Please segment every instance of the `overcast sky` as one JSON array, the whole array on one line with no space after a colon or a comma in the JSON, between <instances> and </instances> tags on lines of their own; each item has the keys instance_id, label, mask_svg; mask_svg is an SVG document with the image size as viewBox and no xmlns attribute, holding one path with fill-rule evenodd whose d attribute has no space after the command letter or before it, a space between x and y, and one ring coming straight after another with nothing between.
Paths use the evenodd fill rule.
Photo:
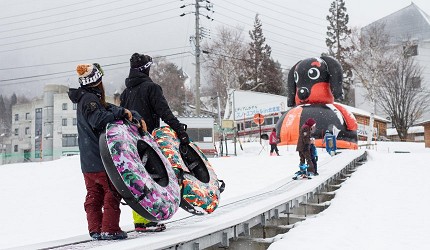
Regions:
<instances>
[{"instance_id":1,"label":"overcast sky","mask_svg":"<svg viewBox=\"0 0 430 250\"><path fill-rule=\"evenodd\" d=\"M6 1L0 0L1 11L0 18L0 93L7 96L21 88L26 88L24 94L31 96L36 92L30 86L40 86L46 83L56 83L77 86L75 70L77 63L98 62L103 65L106 73L104 80L110 92L120 88L128 72L128 59L133 52L147 53L154 56L161 55L176 63L194 78L194 68L193 45L190 41L190 36L194 34L193 0L86 0L76 0L66 1L44 0L33 1L23 0ZM201 17L201 27L210 30L211 39L215 39L217 27L226 26L233 29L240 27L244 30L244 38L249 39L248 31L252 29L255 14L259 12L263 25L263 32L266 37L266 41L272 48L272 57L279 61L285 69L304 58L315 56L326 50L325 37L327 22L325 18L332 0L268 0L264 1L252 0L212 0L214 13L201 8L201 14L210 16L214 21ZM350 16L350 27L361 27L408 6L412 2L405 0L350 0L345 2ZM425 13L430 13L430 2L423 0L414 1ZM208 36L202 42L210 41ZM178 16L185 12L185 17ZM179 8L185 4L185 8Z\"/></svg>"}]
</instances>

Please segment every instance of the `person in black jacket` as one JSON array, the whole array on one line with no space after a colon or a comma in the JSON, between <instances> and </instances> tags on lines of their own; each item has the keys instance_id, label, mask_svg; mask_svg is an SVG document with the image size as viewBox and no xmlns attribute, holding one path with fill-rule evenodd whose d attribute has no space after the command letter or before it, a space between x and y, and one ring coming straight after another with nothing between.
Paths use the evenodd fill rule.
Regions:
<instances>
[{"instance_id":1,"label":"person in black jacket","mask_svg":"<svg viewBox=\"0 0 430 250\"><path fill-rule=\"evenodd\" d=\"M153 82L149 75L150 68L152 63L152 58L147 55L135 53L130 57L130 67L129 76L125 81L126 88L122 93L120 97L120 105L125 108L137 111L143 118L146 123L148 133L150 133L156 128L160 127L160 118L175 131L182 145L189 144L189 137L186 131L186 125L179 122L179 121L173 114L163 94L161 86ZM134 222L136 231L140 231L144 232L151 231L162 231L165 229L165 225L161 223L151 222L142 217L133 211Z\"/></svg>"},{"instance_id":2,"label":"person in black jacket","mask_svg":"<svg viewBox=\"0 0 430 250\"><path fill-rule=\"evenodd\" d=\"M99 64L81 64L77 66L77 72L79 76L80 87L78 89L70 88L68 94L71 101L77 104L77 118L78 140L80 155L81 169L83 173L87 192L84 205L87 216L88 228L91 237L95 240L110 240L123 239L127 238L127 233L121 230L119 225L120 215L120 195L110 183L100 155L99 144L99 137L105 129L107 124L116 120L127 119L132 120L132 113L127 109L110 104L105 102L105 94L102 80L103 72ZM139 115L135 112L133 112L138 120L141 120Z\"/></svg>"}]
</instances>

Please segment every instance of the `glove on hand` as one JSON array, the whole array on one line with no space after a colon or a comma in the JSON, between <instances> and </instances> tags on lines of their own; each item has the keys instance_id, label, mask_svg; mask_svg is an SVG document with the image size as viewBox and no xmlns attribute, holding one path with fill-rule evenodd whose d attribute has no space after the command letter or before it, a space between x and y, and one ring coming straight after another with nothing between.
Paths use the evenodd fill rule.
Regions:
<instances>
[{"instance_id":1,"label":"glove on hand","mask_svg":"<svg viewBox=\"0 0 430 250\"><path fill-rule=\"evenodd\" d=\"M184 131L183 131L179 133L178 136L181 145L188 145L190 143L188 134Z\"/></svg>"},{"instance_id":2,"label":"glove on hand","mask_svg":"<svg viewBox=\"0 0 430 250\"><path fill-rule=\"evenodd\" d=\"M315 161L318 161L318 156L315 156Z\"/></svg>"}]
</instances>

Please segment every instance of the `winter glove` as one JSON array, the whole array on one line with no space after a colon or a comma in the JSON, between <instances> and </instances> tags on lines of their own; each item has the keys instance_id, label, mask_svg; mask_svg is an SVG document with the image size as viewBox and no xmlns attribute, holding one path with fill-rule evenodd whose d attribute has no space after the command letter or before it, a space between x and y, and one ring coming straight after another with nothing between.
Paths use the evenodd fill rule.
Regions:
<instances>
[{"instance_id":1,"label":"winter glove","mask_svg":"<svg viewBox=\"0 0 430 250\"><path fill-rule=\"evenodd\" d=\"M184 131L183 131L179 133L178 136L181 145L188 145L190 143L188 134Z\"/></svg>"},{"instance_id":2,"label":"winter glove","mask_svg":"<svg viewBox=\"0 0 430 250\"><path fill-rule=\"evenodd\" d=\"M318 159L318 156L315 156L315 160L317 163Z\"/></svg>"},{"instance_id":3,"label":"winter glove","mask_svg":"<svg viewBox=\"0 0 430 250\"><path fill-rule=\"evenodd\" d=\"M181 145L188 145L190 143L188 134L186 133L187 127L187 125L182 123L179 123L179 129L175 131L177 131L178 138L180 141Z\"/></svg>"}]
</instances>

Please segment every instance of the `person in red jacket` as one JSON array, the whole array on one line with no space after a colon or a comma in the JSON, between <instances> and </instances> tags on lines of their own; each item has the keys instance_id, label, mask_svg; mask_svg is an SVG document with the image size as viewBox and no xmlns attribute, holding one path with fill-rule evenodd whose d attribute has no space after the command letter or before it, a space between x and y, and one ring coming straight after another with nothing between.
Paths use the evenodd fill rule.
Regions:
<instances>
[{"instance_id":1,"label":"person in red jacket","mask_svg":"<svg viewBox=\"0 0 430 250\"><path fill-rule=\"evenodd\" d=\"M276 152L276 155L280 157L279 152L277 145L279 141L279 139L276 134L276 128L273 128L273 129L269 137L269 143L271 147L270 154L272 156L275 154L272 152Z\"/></svg>"},{"instance_id":2,"label":"person in red jacket","mask_svg":"<svg viewBox=\"0 0 430 250\"><path fill-rule=\"evenodd\" d=\"M314 130L315 132L316 125L316 121L312 118L310 118L306 120L306 121L300 129L300 132L298 140L296 149L299 153L300 161L300 165L304 164L306 159L306 161L308 166L308 171L313 173L314 175L315 171L311 157L310 147L311 141L310 143L311 134Z\"/></svg>"}]
</instances>

